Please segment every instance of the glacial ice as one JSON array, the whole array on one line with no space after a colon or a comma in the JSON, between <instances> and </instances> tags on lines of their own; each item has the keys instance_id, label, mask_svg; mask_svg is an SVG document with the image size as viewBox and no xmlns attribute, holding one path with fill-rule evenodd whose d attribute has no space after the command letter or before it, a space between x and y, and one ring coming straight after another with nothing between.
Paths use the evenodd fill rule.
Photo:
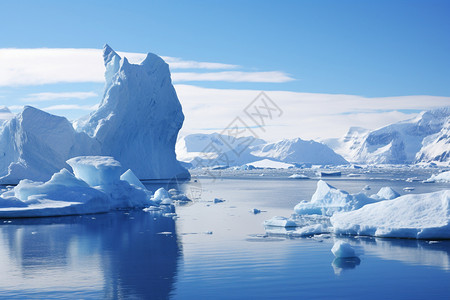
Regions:
<instances>
[{"instance_id":1,"label":"glacial ice","mask_svg":"<svg viewBox=\"0 0 450 300\"><path fill-rule=\"evenodd\" d=\"M341 240L337 240L334 244L331 250L331 251L336 258L349 258L356 257L355 249L348 243L345 242Z\"/></svg>"},{"instance_id":2,"label":"glacial ice","mask_svg":"<svg viewBox=\"0 0 450 300\"><path fill-rule=\"evenodd\" d=\"M367 204L375 202L377 200L367 197L364 193L350 194L342 190L337 189L320 179L317 184L317 188L310 201L302 201L295 206L294 210L296 214L303 215L319 215L330 216L339 211L349 211L357 209Z\"/></svg>"},{"instance_id":3,"label":"glacial ice","mask_svg":"<svg viewBox=\"0 0 450 300\"><path fill-rule=\"evenodd\" d=\"M264 226L277 227L295 227L298 225L292 220L284 217L278 216L276 216L268 220L264 221Z\"/></svg>"},{"instance_id":4,"label":"glacial ice","mask_svg":"<svg viewBox=\"0 0 450 300\"><path fill-rule=\"evenodd\" d=\"M177 162L175 154L175 140L184 120L181 106L171 81L168 65L159 57L150 53L140 65L129 64L127 59L119 57L107 44L104 49L105 77L106 81L104 96L97 110L85 117L70 123L66 118L53 115L27 105L22 112L12 117L6 108L0 109L0 152L2 156L0 163L0 184L17 184L22 178L37 181L48 181L53 174L64 168L71 170L66 161L71 158L81 156L111 156L121 162L124 171L131 168L139 179L156 179L189 178L189 173Z\"/></svg>"},{"instance_id":5,"label":"glacial ice","mask_svg":"<svg viewBox=\"0 0 450 300\"><path fill-rule=\"evenodd\" d=\"M372 198L376 200L391 200L400 196L400 194L398 193L390 187L382 187L378 192L377 194L374 194L369 197Z\"/></svg>"},{"instance_id":6,"label":"glacial ice","mask_svg":"<svg viewBox=\"0 0 450 300\"><path fill-rule=\"evenodd\" d=\"M450 181L450 171L446 171L439 174L434 174L428 179L424 182L440 182L449 183Z\"/></svg>"},{"instance_id":7,"label":"glacial ice","mask_svg":"<svg viewBox=\"0 0 450 300\"><path fill-rule=\"evenodd\" d=\"M20 181L18 185L0 195L0 217L12 218L23 217L36 217L70 215L86 214L107 212L116 209L134 208L138 207L142 208L155 204L149 200L149 192L144 188L136 187L120 179L121 164L110 157L85 157L75 157L67 162L73 166L75 175L65 168L54 174L48 182L39 182L26 179Z\"/></svg>"},{"instance_id":8,"label":"glacial ice","mask_svg":"<svg viewBox=\"0 0 450 300\"><path fill-rule=\"evenodd\" d=\"M371 204L366 205L358 210L346 212L335 213L330 220L336 234L363 235L382 237L411 238L418 239L450 239L450 190L443 190L443 191L421 194L410 194L398 197L392 200L386 200Z\"/></svg>"}]
</instances>

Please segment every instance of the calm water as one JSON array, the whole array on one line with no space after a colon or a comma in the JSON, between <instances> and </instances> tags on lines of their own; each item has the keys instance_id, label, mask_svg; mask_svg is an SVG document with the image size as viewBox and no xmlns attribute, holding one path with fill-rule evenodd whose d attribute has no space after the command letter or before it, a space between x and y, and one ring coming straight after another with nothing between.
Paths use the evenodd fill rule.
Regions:
<instances>
[{"instance_id":1,"label":"calm water","mask_svg":"<svg viewBox=\"0 0 450 300\"><path fill-rule=\"evenodd\" d=\"M335 260L330 250L335 239L331 236L291 239L266 236L261 222L276 215L289 216L295 204L302 200L309 199L315 190L316 180L291 180L274 176L235 178L229 176L222 180L200 177L195 181L178 186L197 200L193 204L177 207L178 219L138 211L71 217L5 221L0 227L0 298L9 299L35 298L40 299L64 298L83 299L284 299L448 299L450 292L450 241L432 242L408 240L362 238L345 238L362 253L359 260ZM400 180L410 177L405 173L367 178L348 179L344 177L328 180L332 185L350 192L358 192L368 183L375 194L380 187L389 185L403 194L403 186L416 187L413 193L427 192L450 188L449 184L425 184ZM151 190L165 183L148 183ZM250 213L253 208L263 210L261 214ZM214 198L225 199L222 203L213 203Z\"/></svg>"}]
</instances>

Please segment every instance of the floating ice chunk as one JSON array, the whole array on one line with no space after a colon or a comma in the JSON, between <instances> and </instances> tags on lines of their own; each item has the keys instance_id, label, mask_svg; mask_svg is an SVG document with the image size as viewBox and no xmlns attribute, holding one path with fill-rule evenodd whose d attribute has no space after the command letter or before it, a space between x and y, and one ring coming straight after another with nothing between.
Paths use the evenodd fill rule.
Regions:
<instances>
[{"instance_id":1,"label":"floating ice chunk","mask_svg":"<svg viewBox=\"0 0 450 300\"><path fill-rule=\"evenodd\" d=\"M253 209L252 210L253 215L254 214L258 214L261 213L261 210L255 208Z\"/></svg>"},{"instance_id":2,"label":"floating ice chunk","mask_svg":"<svg viewBox=\"0 0 450 300\"><path fill-rule=\"evenodd\" d=\"M424 181L428 183L437 182L450 182L450 171L446 171L436 175L434 174L428 179Z\"/></svg>"},{"instance_id":3,"label":"floating ice chunk","mask_svg":"<svg viewBox=\"0 0 450 300\"><path fill-rule=\"evenodd\" d=\"M152 200L157 203L161 203L162 201L166 199L170 199L170 195L169 194L165 189L161 187L155 192L151 200Z\"/></svg>"},{"instance_id":4,"label":"floating ice chunk","mask_svg":"<svg viewBox=\"0 0 450 300\"><path fill-rule=\"evenodd\" d=\"M406 187L402 189L405 191L408 192L415 190L415 188L413 187Z\"/></svg>"},{"instance_id":5,"label":"floating ice chunk","mask_svg":"<svg viewBox=\"0 0 450 300\"><path fill-rule=\"evenodd\" d=\"M369 185L365 185L363 189L363 190L367 190L365 191L371 190L371 187Z\"/></svg>"},{"instance_id":6,"label":"floating ice chunk","mask_svg":"<svg viewBox=\"0 0 450 300\"><path fill-rule=\"evenodd\" d=\"M344 191L335 188L321 179L317 184L317 188L310 201L302 201L294 207L295 214L304 215L311 215L315 214L320 215L330 216L337 211L348 211L360 208L366 204L376 201L361 193L352 195Z\"/></svg>"},{"instance_id":7,"label":"floating ice chunk","mask_svg":"<svg viewBox=\"0 0 450 300\"><path fill-rule=\"evenodd\" d=\"M438 192L422 194L412 194L401 196L392 200L386 200L367 205L355 211L335 213L330 220L336 234L364 235L382 237L410 238L421 239L450 239L450 189Z\"/></svg>"},{"instance_id":8,"label":"floating ice chunk","mask_svg":"<svg viewBox=\"0 0 450 300\"><path fill-rule=\"evenodd\" d=\"M291 174L293 175L289 176L289 178L294 179L309 179L309 177L303 174Z\"/></svg>"},{"instance_id":9,"label":"floating ice chunk","mask_svg":"<svg viewBox=\"0 0 450 300\"><path fill-rule=\"evenodd\" d=\"M120 176L122 172L122 167L120 163L113 158L108 156L79 156L67 160L67 162L72 168L76 177L81 179L87 183L91 186L109 185L114 184L120 181Z\"/></svg>"},{"instance_id":10,"label":"floating ice chunk","mask_svg":"<svg viewBox=\"0 0 450 300\"><path fill-rule=\"evenodd\" d=\"M351 245L347 243L342 241L343 240L337 240L339 241L335 242L331 250L331 251L337 259L338 258L347 258L356 257L355 251Z\"/></svg>"},{"instance_id":11,"label":"floating ice chunk","mask_svg":"<svg viewBox=\"0 0 450 300\"><path fill-rule=\"evenodd\" d=\"M391 200L396 198L400 196L400 194L398 193L390 187L382 187L377 194L374 194L369 197L376 200Z\"/></svg>"},{"instance_id":12,"label":"floating ice chunk","mask_svg":"<svg viewBox=\"0 0 450 300\"><path fill-rule=\"evenodd\" d=\"M224 199L216 198L212 201L215 203L215 204L225 202L225 200Z\"/></svg>"},{"instance_id":13,"label":"floating ice chunk","mask_svg":"<svg viewBox=\"0 0 450 300\"><path fill-rule=\"evenodd\" d=\"M147 190L145 186L142 183L130 169L129 169L124 173L120 176L120 178L121 180L126 181L130 184L141 188L145 190Z\"/></svg>"},{"instance_id":14,"label":"floating ice chunk","mask_svg":"<svg viewBox=\"0 0 450 300\"><path fill-rule=\"evenodd\" d=\"M276 216L268 220L264 221L264 226L283 227L296 227L297 225L294 221L284 217L278 216Z\"/></svg>"}]
</instances>

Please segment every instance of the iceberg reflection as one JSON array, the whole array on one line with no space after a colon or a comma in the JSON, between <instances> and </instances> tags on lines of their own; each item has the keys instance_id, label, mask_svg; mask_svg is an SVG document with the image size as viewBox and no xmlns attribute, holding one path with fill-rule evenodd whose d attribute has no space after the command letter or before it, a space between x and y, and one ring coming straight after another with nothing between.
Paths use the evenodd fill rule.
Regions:
<instances>
[{"instance_id":1,"label":"iceberg reflection","mask_svg":"<svg viewBox=\"0 0 450 300\"><path fill-rule=\"evenodd\" d=\"M0 287L3 296L14 295L40 295L44 298L59 297L73 293L77 297L124 298L141 298L154 299L167 298L172 290L181 252L176 233L175 221L171 218L164 217L158 212L129 211L104 214L53 218L13 220L0 226L0 266L5 272L0 278Z\"/></svg>"}]
</instances>

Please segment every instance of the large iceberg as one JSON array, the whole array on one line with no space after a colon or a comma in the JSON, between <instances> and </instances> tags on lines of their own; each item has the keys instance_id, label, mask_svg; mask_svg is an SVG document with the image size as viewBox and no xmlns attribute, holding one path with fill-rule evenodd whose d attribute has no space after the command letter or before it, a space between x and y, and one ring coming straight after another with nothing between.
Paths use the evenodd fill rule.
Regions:
<instances>
[{"instance_id":1,"label":"large iceberg","mask_svg":"<svg viewBox=\"0 0 450 300\"><path fill-rule=\"evenodd\" d=\"M20 181L18 185L0 195L0 217L36 217L70 215L107 212L115 209L142 208L157 204L150 200L150 192L143 187L138 187L120 178L121 164L111 157L90 156L73 158L68 161L74 171L74 175L65 168L53 175L48 182L38 182L25 179ZM127 177L132 177L131 171L127 170Z\"/></svg>"},{"instance_id":2,"label":"large iceberg","mask_svg":"<svg viewBox=\"0 0 450 300\"><path fill-rule=\"evenodd\" d=\"M446 171L439 174L434 174L428 179L424 181L430 183L435 182L439 182L450 183L450 171Z\"/></svg>"},{"instance_id":3,"label":"large iceberg","mask_svg":"<svg viewBox=\"0 0 450 300\"><path fill-rule=\"evenodd\" d=\"M295 214L304 215L319 215L330 216L339 211L349 211L357 209L367 204L377 201L378 199L371 198L362 193L354 194L350 194L345 191L336 188L330 185L323 180L319 180L317 184L317 188L310 201L302 201L294 207Z\"/></svg>"},{"instance_id":4,"label":"large iceberg","mask_svg":"<svg viewBox=\"0 0 450 300\"><path fill-rule=\"evenodd\" d=\"M330 220L336 234L362 235L382 237L408 238L421 239L450 239L450 190L444 190L442 191L424 194L412 194L401 196L392 200L386 200L364 206L360 209L354 211L335 213Z\"/></svg>"},{"instance_id":5,"label":"large iceberg","mask_svg":"<svg viewBox=\"0 0 450 300\"><path fill-rule=\"evenodd\" d=\"M175 154L175 144L178 132L184 120L181 106L171 81L168 65L159 56L149 53L144 61L138 65L130 64L126 58L121 58L107 44L104 49L105 75L106 82L104 96L98 109L86 117L76 121L72 124L65 118L52 115L27 105L18 115L0 122L0 183L7 184L17 183L21 179L47 181L56 172L64 168L71 169L65 161L75 156L98 155L112 156L123 164L122 172L131 168L139 179L156 179L189 178L189 173L177 162ZM2 109L4 116L8 113L7 109Z\"/></svg>"}]
</instances>

